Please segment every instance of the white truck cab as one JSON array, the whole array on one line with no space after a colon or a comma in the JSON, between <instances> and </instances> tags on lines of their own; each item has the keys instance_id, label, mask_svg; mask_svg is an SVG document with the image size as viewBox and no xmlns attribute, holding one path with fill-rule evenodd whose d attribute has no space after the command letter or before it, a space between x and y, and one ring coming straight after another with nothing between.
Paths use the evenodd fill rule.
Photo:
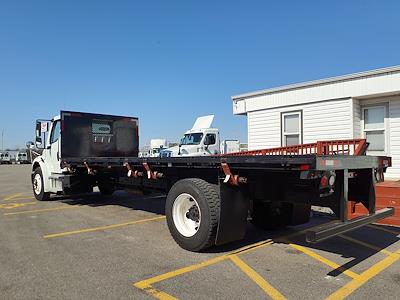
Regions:
<instances>
[{"instance_id":1,"label":"white truck cab","mask_svg":"<svg viewBox=\"0 0 400 300\"><path fill-rule=\"evenodd\" d=\"M168 147L166 139L161 139L157 138L159 139L151 139L150 142L150 148L148 151L148 157L159 157L162 150L167 148Z\"/></svg>"},{"instance_id":2,"label":"white truck cab","mask_svg":"<svg viewBox=\"0 0 400 300\"><path fill-rule=\"evenodd\" d=\"M215 128L211 128L212 123L215 115L210 115L207 116L198 117L191 130L186 131L178 146L171 147L161 151L160 153L160 157L194 156L202 156L215 155L220 153L220 143L219 130Z\"/></svg>"},{"instance_id":3,"label":"white truck cab","mask_svg":"<svg viewBox=\"0 0 400 300\"><path fill-rule=\"evenodd\" d=\"M85 162L89 157L106 157L110 158L137 157L138 153L139 136L138 119L133 117L116 116L81 112L61 111L59 115L50 120L37 120L36 125L36 147L43 152L32 161L32 184L34 194L37 200L48 200L51 194L59 194L70 195L88 193L93 191L93 187L97 186L102 194L109 195L115 190L115 185L105 180L107 172L103 172L99 175L95 174ZM78 158L85 167L79 169L70 167L66 160ZM31 149L33 142L28 142L27 146Z\"/></svg>"},{"instance_id":4,"label":"white truck cab","mask_svg":"<svg viewBox=\"0 0 400 300\"><path fill-rule=\"evenodd\" d=\"M43 120L38 120L36 126L36 147L43 149L42 154L35 158L32 163L32 180L34 193L36 197L43 198L42 200L48 200L50 193L58 193L62 191L62 184L59 178L62 174L60 157L61 133L61 121L60 116L55 116L51 121Z\"/></svg>"}]
</instances>

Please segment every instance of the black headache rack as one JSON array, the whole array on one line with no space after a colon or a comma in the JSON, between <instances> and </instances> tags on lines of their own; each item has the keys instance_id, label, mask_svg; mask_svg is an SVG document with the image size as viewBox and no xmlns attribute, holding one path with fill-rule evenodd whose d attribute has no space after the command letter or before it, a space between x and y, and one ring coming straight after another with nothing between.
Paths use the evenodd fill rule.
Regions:
<instances>
[{"instance_id":1,"label":"black headache rack","mask_svg":"<svg viewBox=\"0 0 400 300\"><path fill-rule=\"evenodd\" d=\"M209 173L215 173L218 177L231 176L230 180L222 181L227 185L236 185L235 189L240 189L248 183L247 178L235 182L232 178L241 179L234 174L248 174L245 176L251 177L253 173L269 175L275 172L283 172L292 176L291 172L298 172L299 177L301 173L326 172L334 171L336 175L335 189L339 191L333 200L336 206L334 211L339 220L326 223L306 233L306 241L314 243L338 235L394 215L394 208L387 208L376 211L375 206L376 199L375 194L375 183L383 180L383 173L391 163L390 158L386 157L367 156L323 155L308 154L290 156L286 155L228 156L149 158L127 157L77 157L63 158L63 163L69 167L78 168L117 170L122 174L121 170L129 169L134 170L141 170L144 181L167 180L170 171L175 170L183 177L193 177L193 173L199 175L205 170ZM350 197L359 197L369 212L367 215L348 220L348 206ZM160 174L146 178L146 174ZM225 199L228 203L231 199Z\"/></svg>"},{"instance_id":2,"label":"black headache rack","mask_svg":"<svg viewBox=\"0 0 400 300\"><path fill-rule=\"evenodd\" d=\"M138 118L89 113L65 111L60 111L61 121L61 157L108 157L106 158L137 156L139 143L138 128Z\"/></svg>"}]
</instances>

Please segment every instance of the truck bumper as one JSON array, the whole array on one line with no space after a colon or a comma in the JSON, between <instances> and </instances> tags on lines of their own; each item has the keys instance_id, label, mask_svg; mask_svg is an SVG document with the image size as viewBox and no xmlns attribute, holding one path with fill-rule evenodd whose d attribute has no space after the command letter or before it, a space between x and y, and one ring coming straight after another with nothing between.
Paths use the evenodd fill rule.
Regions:
<instances>
[{"instance_id":1,"label":"truck bumper","mask_svg":"<svg viewBox=\"0 0 400 300\"><path fill-rule=\"evenodd\" d=\"M361 227L378 221L387 217L394 216L394 208L390 207L388 208L381 209L373 213L365 216L361 216L351 220L345 221L344 222L339 220L331 222L324 224L306 232L306 238L307 242L314 243L327 239L332 237Z\"/></svg>"}]
</instances>

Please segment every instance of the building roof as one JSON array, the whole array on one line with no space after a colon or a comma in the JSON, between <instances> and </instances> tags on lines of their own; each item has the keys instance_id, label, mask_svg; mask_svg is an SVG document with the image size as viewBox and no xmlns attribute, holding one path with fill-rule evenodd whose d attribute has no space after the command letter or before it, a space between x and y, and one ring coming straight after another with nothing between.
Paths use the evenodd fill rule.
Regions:
<instances>
[{"instance_id":1,"label":"building roof","mask_svg":"<svg viewBox=\"0 0 400 300\"><path fill-rule=\"evenodd\" d=\"M350 74L322 79L293 84L267 89L250 92L232 96L232 100L237 100L276 93L280 92L306 88L314 86L324 85L351 80L373 76L383 75L400 72L400 65L389 67L367 71Z\"/></svg>"}]
</instances>

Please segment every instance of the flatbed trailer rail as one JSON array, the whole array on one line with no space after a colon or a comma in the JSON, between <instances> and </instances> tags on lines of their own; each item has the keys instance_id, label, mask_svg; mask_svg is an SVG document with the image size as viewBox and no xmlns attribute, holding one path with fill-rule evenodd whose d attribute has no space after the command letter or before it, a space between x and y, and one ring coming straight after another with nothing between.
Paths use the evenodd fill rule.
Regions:
<instances>
[{"instance_id":1,"label":"flatbed trailer rail","mask_svg":"<svg viewBox=\"0 0 400 300\"><path fill-rule=\"evenodd\" d=\"M314 143L303 144L288 146L248 151L223 154L223 156L238 156L261 155L305 155L309 154L324 155L365 155L368 145L366 139L348 139L346 140L340 140L318 141Z\"/></svg>"}]
</instances>

